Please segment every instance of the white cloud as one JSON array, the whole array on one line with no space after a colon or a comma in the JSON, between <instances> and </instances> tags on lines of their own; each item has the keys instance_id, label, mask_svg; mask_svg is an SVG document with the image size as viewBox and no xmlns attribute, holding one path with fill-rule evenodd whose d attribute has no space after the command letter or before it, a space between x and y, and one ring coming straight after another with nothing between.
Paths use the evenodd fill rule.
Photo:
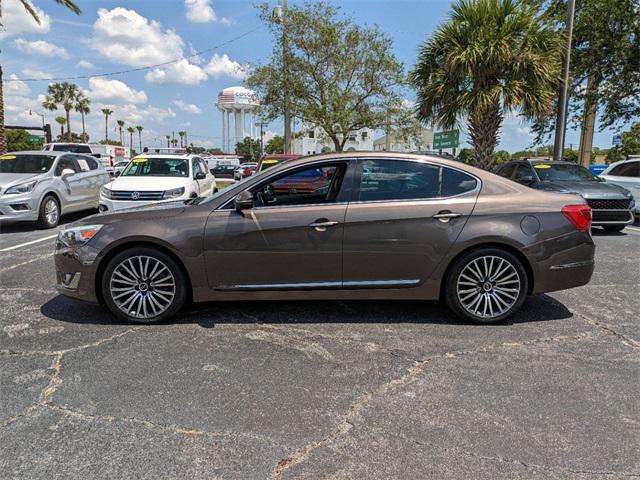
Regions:
<instances>
[{"instance_id":1,"label":"white cloud","mask_svg":"<svg viewBox=\"0 0 640 480\"><path fill-rule=\"evenodd\" d=\"M64 48L43 40L33 41L28 41L18 37L13 43L18 49L28 54L39 55L50 57L69 58L68 52Z\"/></svg>"},{"instance_id":2,"label":"white cloud","mask_svg":"<svg viewBox=\"0 0 640 480\"><path fill-rule=\"evenodd\" d=\"M83 59L76 64L76 67L85 69L89 69L94 68L94 65L90 62Z\"/></svg>"},{"instance_id":3,"label":"white cloud","mask_svg":"<svg viewBox=\"0 0 640 480\"><path fill-rule=\"evenodd\" d=\"M186 14L186 18L193 23L200 23L219 22L228 24L231 22L227 19L218 17L212 7L210 0L185 0Z\"/></svg>"},{"instance_id":4,"label":"white cloud","mask_svg":"<svg viewBox=\"0 0 640 480\"><path fill-rule=\"evenodd\" d=\"M174 100L172 103L178 108L181 110L189 113L198 114L202 113L202 109L200 108L196 105L187 103L181 100Z\"/></svg>"},{"instance_id":5,"label":"white cloud","mask_svg":"<svg viewBox=\"0 0 640 480\"><path fill-rule=\"evenodd\" d=\"M35 99L30 97L31 90L27 83L17 80L15 73L8 76L9 81L5 80L4 89L5 113L5 122L8 124L14 124L41 125L41 118L34 114L29 116L29 111L41 113L44 111L41 107L42 96Z\"/></svg>"},{"instance_id":6,"label":"white cloud","mask_svg":"<svg viewBox=\"0 0 640 480\"><path fill-rule=\"evenodd\" d=\"M145 78L149 83L161 85L171 84L190 85L197 85L207 79L207 74L199 66L191 64L186 59L182 59L177 62L161 68L154 69L146 74Z\"/></svg>"},{"instance_id":7,"label":"white cloud","mask_svg":"<svg viewBox=\"0 0 640 480\"><path fill-rule=\"evenodd\" d=\"M50 31L51 25L51 19L43 10L35 6L34 8L40 20L39 25L26 10L19 0L4 0L2 3L2 25L0 28L0 39L6 38L23 33L46 33Z\"/></svg>"},{"instance_id":8,"label":"white cloud","mask_svg":"<svg viewBox=\"0 0 640 480\"><path fill-rule=\"evenodd\" d=\"M14 95L25 96L30 93L30 87L25 82L18 80L17 75L13 74L9 74L9 81L5 80L4 91L4 95Z\"/></svg>"},{"instance_id":9,"label":"white cloud","mask_svg":"<svg viewBox=\"0 0 640 480\"><path fill-rule=\"evenodd\" d=\"M29 68L26 68L22 70L23 77L26 78L30 78L42 80L43 79L52 78L53 76L54 75L48 72L37 70Z\"/></svg>"},{"instance_id":10,"label":"white cloud","mask_svg":"<svg viewBox=\"0 0 640 480\"><path fill-rule=\"evenodd\" d=\"M88 94L90 98L107 102L116 103L129 103L138 104L147 102L147 97L145 92L132 89L122 81L96 77L92 77L89 81L89 90Z\"/></svg>"},{"instance_id":11,"label":"white cloud","mask_svg":"<svg viewBox=\"0 0 640 480\"><path fill-rule=\"evenodd\" d=\"M214 54L209 63L204 68L205 72L214 78L225 76L241 79L245 78L248 72L248 66L240 64L240 63L230 59L227 54L220 55L218 54Z\"/></svg>"},{"instance_id":12,"label":"white cloud","mask_svg":"<svg viewBox=\"0 0 640 480\"><path fill-rule=\"evenodd\" d=\"M93 26L93 35L91 41L92 48L111 61L137 67L164 62L181 57L184 43L181 37L172 30L164 29L159 22L147 19L135 11L120 7L109 10L100 7L98 14L98 18Z\"/></svg>"}]
</instances>

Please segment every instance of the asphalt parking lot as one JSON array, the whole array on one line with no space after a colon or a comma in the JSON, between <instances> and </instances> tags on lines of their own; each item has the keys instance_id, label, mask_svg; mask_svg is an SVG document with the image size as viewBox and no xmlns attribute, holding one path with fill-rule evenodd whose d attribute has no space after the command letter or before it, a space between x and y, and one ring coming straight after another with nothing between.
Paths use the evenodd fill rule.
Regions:
<instances>
[{"instance_id":1,"label":"asphalt parking lot","mask_svg":"<svg viewBox=\"0 0 640 480\"><path fill-rule=\"evenodd\" d=\"M24 225L0 229L0 477L25 479L114 478L266 479L311 478L354 479L475 478L579 479L640 477L640 226L616 235L596 231L597 268L590 286L531 298L509 324L494 326L464 325L439 304L415 302L280 302L208 304L190 307L171 323L139 327L116 322L102 309L58 296L54 289L53 232Z\"/></svg>"}]
</instances>

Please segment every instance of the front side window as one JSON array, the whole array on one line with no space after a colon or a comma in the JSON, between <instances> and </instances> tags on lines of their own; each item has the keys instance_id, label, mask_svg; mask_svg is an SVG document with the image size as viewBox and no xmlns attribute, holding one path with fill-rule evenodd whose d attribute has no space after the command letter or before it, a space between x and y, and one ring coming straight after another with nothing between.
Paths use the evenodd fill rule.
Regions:
<instances>
[{"instance_id":1,"label":"front side window","mask_svg":"<svg viewBox=\"0 0 640 480\"><path fill-rule=\"evenodd\" d=\"M535 178L531 169L528 165L519 164L513 177L514 180L519 182L522 181L530 181Z\"/></svg>"},{"instance_id":2,"label":"front side window","mask_svg":"<svg viewBox=\"0 0 640 480\"><path fill-rule=\"evenodd\" d=\"M625 163L617 166L613 168L609 175L615 176L634 177L640 177L640 162L628 162L630 163Z\"/></svg>"},{"instance_id":3,"label":"front side window","mask_svg":"<svg viewBox=\"0 0 640 480\"><path fill-rule=\"evenodd\" d=\"M255 207L333 203L337 199L346 169L346 164L333 164L312 167L284 175L266 185L260 186L254 193Z\"/></svg>"},{"instance_id":4,"label":"front side window","mask_svg":"<svg viewBox=\"0 0 640 480\"><path fill-rule=\"evenodd\" d=\"M152 158L142 157L133 159L124 170L121 176L149 176L172 177L189 177L189 160L181 158Z\"/></svg>"},{"instance_id":5,"label":"front side window","mask_svg":"<svg viewBox=\"0 0 640 480\"><path fill-rule=\"evenodd\" d=\"M71 169L76 173L80 172L76 164L72 158L68 157L62 157L58 162L55 173L56 176L60 176L65 169Z\"/></svg>"},{"instance_id":6,"label":"front side window","mask_svg":"<svg viewBox=\"0 0 640 480\"><path fill-rule=\"evenodd\" d=\"M0 173L14 173L37 174L44 173L50 170L54 162L56 157L51 155L33 154L18 154L14 155L4 155L0 156Z\"/></svg>"}]
</instances>

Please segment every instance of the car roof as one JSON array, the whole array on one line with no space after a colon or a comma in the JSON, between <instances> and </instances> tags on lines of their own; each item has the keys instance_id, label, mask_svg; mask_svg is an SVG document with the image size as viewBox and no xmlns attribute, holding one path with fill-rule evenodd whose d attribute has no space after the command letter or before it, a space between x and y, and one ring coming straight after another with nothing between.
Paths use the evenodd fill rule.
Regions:
<instances>
[{"instance_id":1,"label":"car roof","mask_svg":"<svg viewBox=\"0 0 640 480\"><path fill-rule=\"evenodd\" d=\"M175 153L141 153L132 158L135 158L133 159L142 157L147 158L168 158L185 159L189 159L198 156L194 154L180 153L181 154Z\"/></svg>"},{"instance_id":2,"label":"car roof","mask_svg":"<svg viewBox=\"0 0 640 480\"><path fill-rule=\"evenodd\" d=\"M29 150L25 151L8 152L2 156L9 155L37 154L49 156L58 156L71 153L75 155L76 153L72 152L62 151L55 151L35 150ZM81 153L77 155L82 155ZM91 155L85 154L89 156Z\"/></svg>"}]
</instances>

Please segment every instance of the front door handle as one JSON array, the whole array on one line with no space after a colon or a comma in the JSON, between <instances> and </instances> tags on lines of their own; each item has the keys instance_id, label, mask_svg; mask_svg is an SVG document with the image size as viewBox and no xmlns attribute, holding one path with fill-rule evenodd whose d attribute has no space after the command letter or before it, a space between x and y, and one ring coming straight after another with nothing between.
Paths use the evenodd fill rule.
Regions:
<instances>
[{"instance_id":1,"label":"front door handle","mask_svg":"<svg viewBox=\"0 0 640 480\"><path fill-rule=\"evenodd\" d=\"M437 219L442 222L445 223L449 222L452 219L458 218L462 216L462 213L452 212L449 210L443 210L432 216L434 217L431 218Z\"/></svg>"},{"instance_id":2,"label":"front door handle","mask_svg":"<svg viewBox=\"0 0 640 480\"><path fill-rule=\"evenodd\" d=\"M339 223L338 221L330 221L326 219L319 219L314 222L310 224L308 226L316 229L316 231L326 231L327 228L340 224Z\"/></svg>"}]
</instances>

